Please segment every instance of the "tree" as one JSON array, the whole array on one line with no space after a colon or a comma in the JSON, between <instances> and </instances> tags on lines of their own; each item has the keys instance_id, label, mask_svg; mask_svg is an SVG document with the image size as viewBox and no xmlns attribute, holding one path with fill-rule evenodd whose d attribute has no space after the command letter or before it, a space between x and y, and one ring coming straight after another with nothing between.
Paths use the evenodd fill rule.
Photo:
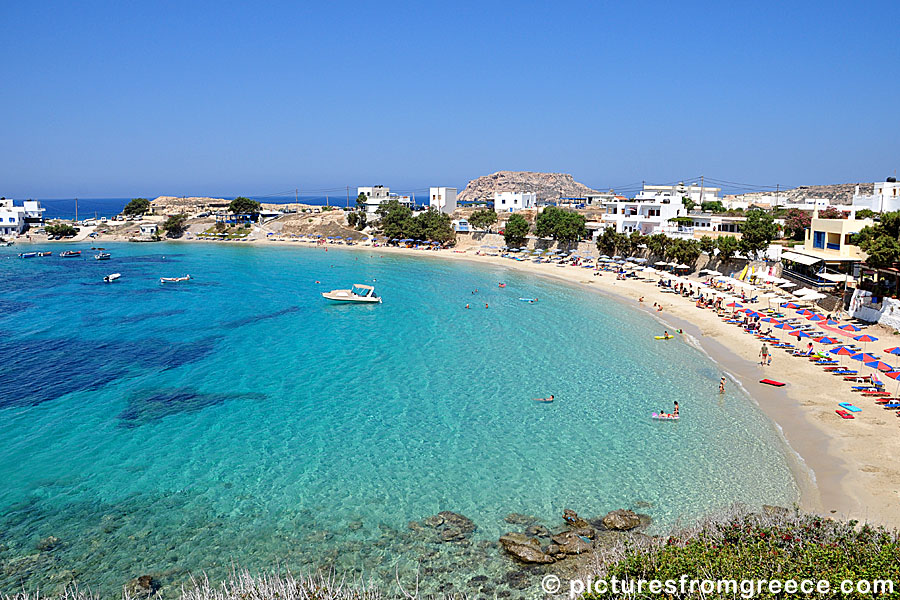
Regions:
<instances>
[{"instance_id":1,"label":"tree","mask_svg":"<svg viewBox=\"0 0 900 600\"><path fill-rule=\"evenodd\" d=\"M411 219L408 232L408 237L416 239L435 241L445 244L455 239L455 233L453 230L450 216L439 211L433 208L429 208L415 217Z\"/></svg>"},{"instance_id":2,"label":"tree","mask_svg":"<svg viewBox=\"0 0 900 600\"><path fill-rule=\"evenodd\" d=\"M616 232L614 226L607 226L599 235L596 242L597 247L600 252L609 256L615 255L620 241L619 236Z\"/></svg>"},{"instance_id":3,"label":"tree","mask_svg":"<svg viewBox=\"0 0 900 600\"><path fill-rule=\"evenodd\" d=\"M368 225L368 220L367 213L363 211L363 212L354 213L350 213L352 216L353 214L357 215L356 224L356 229L360 231L364 230Z\"/></svg>"},{"instance_id":4,"label":"tree","mask_svg":"<svg viewBox=\"0 0 900 600\"><path fill-rule=\"evenodd\" d=\"M866 261L867 265L878 268L889 268L896 262L900 261L900 210L883 214L878 222L873 226L867 226L851 238L851 242L869 255Z\"/></svg>"},{"instance_id":5,"label":"tree","mask_svg":"<svg viewBox=\"0 0 900 600\"><path fill-rule=\"evenodd\" d=\"M539 237L550 237L561 242L573 242L578 240L586 234L584 216L572 211L563 210L557 207L550 206L538 215L535 221L535 234Z\"/></svg>"},{"instance_id":6,"label":"tree","mask_svg":"<svg viewBox=\"0 0 900 600\"><path fill-rule=\"evenodd\" d=\"M504 237L505 241L508 246L517 247L522 245L525 241L530 229L528 222L522 215L514 212L510 217L505 226L504 231Z\"/></svg>"},{"instance_id":7,"label":"tree","mask_svg":"<svg viewBox=\"0 0 900 600\"><path fill-rule=\"evenodd\" d=\"M811 221L810 215L795 208L788 210L784 218L785 222L784 228L785 230L785 235L801 242L805 236L805 230L810 227Z\"/></svg>"},{"instance_id":8,"label":"tree","mask_svg":"<svg viewBox=\"0 0 900 600\"><path fill-rule=\"evenodd\" d=\"M868 218L873 219L879 214L874 211L869 209L862 209L856 212L856 219L866 219Z\"/></svg>"},{"instance_id":9,"label":"tree","mask_svg":"<svg viewBox=\"0 0 900 600\"><path fill-rule=\"evenodd\" d=\"M358 211L366 211L366 205L368 198L366 194L362 192L360 192L356 200L356 206Z\"/></svg>"},{"instance_id":10,"label":"tree","mask_svg":"<svg viewBox=\"0 0 900 600\"><path fill-rule=\"evenodd\" d=\"M645 245L645 236L639 231L632 231L629 237L630 245L630 255L638 251L641 245Z\"/></svg>"},{"instance_id":11,"label":"tree","mask_svg":"<svg viewBox=\"0 0 900 600\"><path fill-rule=\"evenodd\" d=\"M389 239L405 239L407 232L411 231L412 221L412 212L410 208L401 204L397 199L392 199L381 203L376 211L380 218L380 226L385 236Z\"/></svg>"},{"instance_id":12,"label":"tree","mask_svg":"<svg viewBox=\"0 0 900 600\"><path fill-rule=\"evenodd\" d=\"M150 210L150 201L144 198L134 198L123 208L123 213L129 216L142 215L146 213Z\"/></svg>"},{"instance_id":13,"label":"tree","mask_svg":"<svg viewBox=\"0 0 900 600\"><path fill-rule=\"evenodd\" d=\"M705 212L722 213L726 211L724 206L721 201L717 200L715 201L706 201L701 203L701 210Z\"/></svg>"},{"instance_id":14,"label":"tree","mask_svg":"<svg viewBox=\"0 0 900 600\"><path fill-rule=\"evenodd\" d=\"M896 262L900 261L900 241L893 237L883 235L874 238L863 246L859 246L869 255L866 260L866 264L875 268L892 268Z\"/></svg>"},{"instance_id":15,"label":"tree","mask_svg":"<svg viewBox=\"0 0 900 600\"><path fill-rule=\"evenodd\" d=\"M697 240L677 239L673 239L667 249L667 256L669 260L692 266L699 257L701 253L699 242Z\"/></svg>"},{"instance_id":16,"label":"tree","mask_svg":"<svg viewBox=\"0 0 900 600\"><path fill-rule=\"evenodd\" d=\"M745 222L739 227L742 235L740 242L740 248L743 253L754 256L766 250L773 239L778 236L779 228L771 215L759 209L747 210Z\"/></svg>"},{"instance_id":17,"label":"tree","mask_svg":"<svg viewBox=\"0 0 900 600\"><path fill-rule=\"evenodd\" d=\"M228 211L234 214L255 214L259 212L261 208L261 204L258 202L245 197L237 197L230 202Z\"/></svg>"},{"instance_id":18,"label":"tree","mask_svg":"<svg viewBox=\"0 0 900 600\"><path fill-rule=\"evenodd\" d=\"M166 221L162 224L162 228L166 231L166 236L176 238L181 236L186 231L187 227L186 223L188 215L180 214L178 215L172 215L168 217Z\"/></svg>"},{"instance_id":19,"label":"tree","mask_svg":"<svg viewBox=\"0 0 900 600\"><path fill-rule=\"evenodd\" d=\"M687 211L691 211L695 208L696 204L690 197L683 197L682 199L682 203Z\"/></svg>"},{"instance_id":20,"label":"tree","mask_svg":"<svg viewBox=\"0 0 900 600\"><path fill-rule=\"evenodd\" d=\"M705 235L700 238L699 243L699 247L702 252L707 254L711 257L713 256L716 245L716 241L710 236Z\"/></svg>"},{"instance_id":21,"label":"tree","mask_svg":"<svg viewBox=\"0 0 900 600\"><path fill-rule=\"evenodd\" d=\"M484 209L475 210L468 220L471 225L477 229L486 230L491 226L497 222L498 218L496 212L491 209L484 208Z\"/></svg>"},{"instance_id":22,"label":"tree","mask_svg":"<svg viewBox=\"0 0 900 600\"><path fill-rule=\"evenodd\" d=\"M825 219L845 219L847 216L847 214L840 210L834 207L829 206L823 210L818 212L818 218Z\"/></svg>"},{"instance_id":23,"label":"tree","mask_svg":"<svg viewBox=\"0 0 900 600\"><path fill-rule=\"evenodd\" d=\"M663 259L666 255L666 251L672 240L673 239L661 233L657 233L647 237L647 245L652 255Z\"/></svg>"},{"instance_id":24,"label":"tree","mask_svg":"<svg viewBox=\"0 0 900 600\"><path fill-rule=\"evenodd\" d=\"M49 235L53 236L72 237L76 235L78 231L75 227L66 223L56 223L54 224L49 224L44 227L45 232Z\"/></svg>"},{"instance_id":25,"label":"tree","mask_svg":"<svg viewBox=\"0 0 900 600\"><path fill-rule=\"evenodd\" d=\"M350 212L347 216L348 227L355 228L357 227L360 213L354 212Z\"/></svg>"},{"instance_id":26,"label":"tree","mask_svg":"<svg viewBox=\"0 0 900 600\"><path fill-rule=\"evenodd\" d=\"M721 260L726 261L734 257L738 251L741 243L733 236L724 235L717 238L716 242L716 246L719 252L718 256Z\"/></svg>"}]
</instances>

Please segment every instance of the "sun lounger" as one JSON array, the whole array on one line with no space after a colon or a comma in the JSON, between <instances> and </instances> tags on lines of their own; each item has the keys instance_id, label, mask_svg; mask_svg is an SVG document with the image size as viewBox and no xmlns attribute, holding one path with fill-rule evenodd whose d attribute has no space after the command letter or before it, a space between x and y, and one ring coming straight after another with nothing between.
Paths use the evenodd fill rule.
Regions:
<instances>
[{"instance_id":1,"label":"sun lounger","mask_svg":"<svg viewBox=\"0 0 900 600\"><path fill-rule=\"evenodd\" d=\"M900 408L900 402L896 402L894 403L885 404L883 408L892 410Z\"/></svg>"},{"instance_id":2,"label":"sun lounger","mask_svg":"<svg viewBox=\"0 0 900 600\"><path fill-rule=\"evenodd\" d=\"M838 368L829 372L834 375L855 375L859 372L855 370L846 369L842 369Z\"/></svg>"}]
</instances>

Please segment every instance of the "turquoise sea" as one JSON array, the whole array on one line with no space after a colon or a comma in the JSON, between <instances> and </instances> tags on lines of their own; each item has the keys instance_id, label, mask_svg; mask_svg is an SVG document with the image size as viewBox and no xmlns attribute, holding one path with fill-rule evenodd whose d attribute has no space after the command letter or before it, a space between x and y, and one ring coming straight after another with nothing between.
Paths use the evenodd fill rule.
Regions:
<instances>
[{"instance_id":1,"label":"turquoise sea","mask_svg":"<svg viewBox=\"0 0 900 600\"><path fill-rule=\"evenodd\" d=\"M789 504L799 496L781 438L751 400L732 386L725 398L716 393L719 371L709 358L682 340L654 341L661 328L649 315L598 294L495 266L335 249L174 244L111 244L112 261L95 261L86 245L84 259L50 258L18 259L22 247L0 249L0 551L0 591L58 586L72 579L114 596L125 581L150 572L171 596L194 572L222 580L236 564L253 569L325 567L391 584L397 571L408 584L420 566L423 591L466 591L477 574L518 595L530 594L533 587L510 575L517 567L495 547L500 534L522 528L503 521L510 512L524 513L555 529L566 507L592 519L616 508L635 508L652 516L655 532L734 502ZM474 520L478 529L466 543L440 543L407 525L448 509ZM330 305L319 292L372 281L385 303L372 306ZM653 422L648 416L678 400L684 416L679 423ZM157 278L190 273L195 279L187 284L162 286ZM538 404L530 399L552 393L557 402ZM112 271L123 274L113 285L101 282Z\"/></svg>"}]
</instances>

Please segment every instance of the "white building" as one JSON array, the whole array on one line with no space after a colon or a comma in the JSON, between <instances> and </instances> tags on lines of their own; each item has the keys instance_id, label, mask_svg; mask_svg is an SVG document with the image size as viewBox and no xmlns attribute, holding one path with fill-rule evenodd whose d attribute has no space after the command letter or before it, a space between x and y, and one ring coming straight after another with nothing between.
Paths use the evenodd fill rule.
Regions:
<instances>
[{"instance_id":1,"label":"white building","mask_svg":"<svg viewBox=\"0 0 900 600\"><path fill-rule=\"evenodd\" d=\"M531 209L536 207L536 194L532 192L506 192L495 192L494 197L494 208L496 212L514 212L525 209Z\"/></svg>"},{"instance_id":2,"label":"white building","mask_svg":"<svg viewBox=\"0 0 900 600\"><path fill-rule=\"evenodd\" d=\"M430 187L430 207L443 213L447 214L451 214L457 209L457 189L449 187Z\"/></svg>"},{"instance_id":3,"label":"white building","mask_svg":"<svg viewBox=\"0 0 900 600\"><path fill-rule=\"evenodd\" d=\"M0 235L9 236L13 236L21 234L30 223L40 224L43 220L43 213L45 209L41 207L39 202L33 200L25 201L22 206L15 206L13 199L0 198Z\"/></svg>"},{"instance_id":4,"label":"white building","mask_svg":"<svg viewBox=\"0 0 900 600\"><path fill-rule=\"evenodd\" d=\"M158 235L158 225L155 223L140 223L140 233L142 237L153 237Z\"/></svg>"},{"instance_id":5,"label":"white building","mask_svg":"<svg viewBox=\"0 0 900 600\"><path fill-rule=\"evenodd\" d=\"M691 199L697 206L705 202L720 201L719 194L721 188L706 186L695 184L686 185L682 182L676 185L644 185L642 191L636 196L634 200L647 201L656 201L661 202L666 200L670 203L682 204L682 199L686 197Z\"/></svg>"},{"instance_id":6,"label":"white building","mask_svg":"<svg viewBox=\"0 0 900 600\"><path fill-rule=\"evenodd\" d=\"M872 195L861 195L857 185L852 203L854 210L867 209L880 213L900 210L900 183L897 182L895 177L888 177L885 182L875 182Z\"/></svg>"},{"instance_id":7,"label":"white building","mask_svg":"<svg viewBox=\"0 0 900 600\"><path fill-rule=\"evenodd\" d=\"M640 199L640 195L633 200L617 200L605 203L604 207L605 211L601 218L604 225L615 227L616 233L629 233L638 231L645 235L674 231L678 227L668 221L673 218L686 215L687 211L679 197L677 202L668 197L659 200L649 199Z\"/></svg>"},{"instance_id":8,"label":"white building","mask_svg":"<svg viewBox=\"0 0 900 600\"><path fill-rule=\"evenodd\" d=\"M410 196L402 196L390 193L390 189L386 186L378 185L379 186L361 187L357 187L357 195L362 194L366 195L365 209L368 220L374 220L378 218L377 211L381 203L390 200L396 200L402 204L412 209L414 202Z\"/></svg>"}]
</instances>

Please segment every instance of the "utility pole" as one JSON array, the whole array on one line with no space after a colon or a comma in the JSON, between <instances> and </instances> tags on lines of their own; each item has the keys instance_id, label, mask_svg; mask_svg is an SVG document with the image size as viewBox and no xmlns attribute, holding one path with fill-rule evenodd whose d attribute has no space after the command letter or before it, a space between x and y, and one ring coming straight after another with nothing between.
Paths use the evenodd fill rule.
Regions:
<instances>
[{"instance_id":1,"label":"utility pole","mask_svg":"<svg viewBox=\"0 0 900 600\"><path fill-rule=\"evenodd\" d=\"M327 193L326 195L326 207L330 206L329 205L329 199Z\"/></svg>"},{"instance_id":2,"label":"utility pole","mask_svg":"<svg viewBox=\"0 0 900 600\"><path fill-rule=\"evenodd\" d=\"M699 203L702 209L703 198L704 178L702 174L700 177L700 188Z\"/></svg>"},{"instance_id":3,"label":"utility pole","mask_svg":"<svg viewBox=\"0 0 900 600\"><path fill-rule=\"evenodd\" d=\"M295 188L295 203L299 204L299 189L297 188Z\"/></svg>"},{"instance_id":4,"label":"utility pole","mask_svg":"<svg viewBox=\"0 0 900 600\"><path fill-rule=\"evenodd\" d=\"M776 184L776 190L775 207L779 207L779 200L780 184Z\"/></svg>"},{"instance_id":5,"label":"utility pole","mask_svg":"<svg viewBox=\"0 0 900 600\"><path fill-rule=\"evenodd\" d=\"M74 199L75 203L75 221L77 224L78 220L78 207L77 198Z\"/></svg>"},{"instance_id":6,"label":"utility pole","mask_svg":"<svg viewBox=\"0 0 900 600\"><path fill-rule=\"evenodd\" d=\"M349 206L349 202L350 198L349 191L349 186L346 187L347 192L347 196L348 208Z\"/></svg>"}]
</instances>

